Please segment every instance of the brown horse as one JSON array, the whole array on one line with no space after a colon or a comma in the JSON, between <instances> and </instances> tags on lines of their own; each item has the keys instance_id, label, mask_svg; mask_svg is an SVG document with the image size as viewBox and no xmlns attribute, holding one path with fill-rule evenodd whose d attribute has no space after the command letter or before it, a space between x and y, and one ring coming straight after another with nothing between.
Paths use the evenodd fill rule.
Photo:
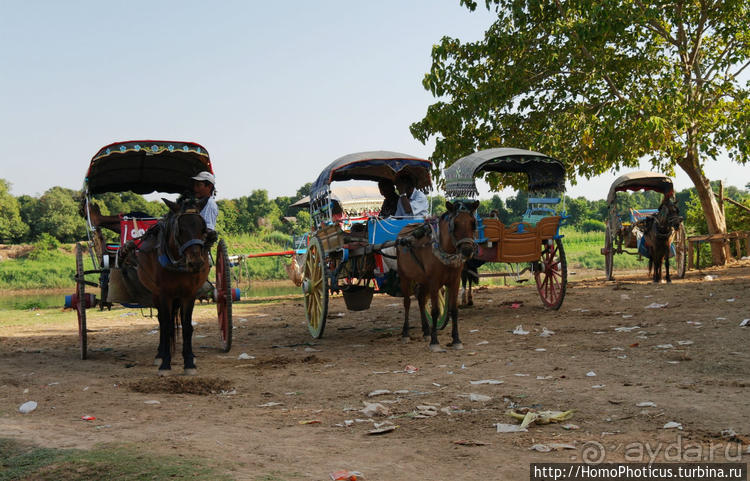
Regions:
<instances>
[{"instance_id":1,"label":"brown horse","mask_svg":"<svg viewBox=\"0 0 750 481\"><path fill-rule=\"evenodd\" d=\"M643 253L649 260L649 276L653 272L653 283L661 282L661 272L662 262L664 263L666 283L671 283L669 268L669 256L674 235L679 228L682 220L677 206L672 195L665 195L664 199L659 208L657 213L640 221L643 234L645 251Z\"/></svg>"},{"instance_id":2,"label":"brown horse","mask_svg":"<svg viewBox=\"0 0 750 481\"><path fill-rule=\"evenodd\" d=\"M169 375L171 371L171 358L176 342L176 330L179 314L182 330L182 353L184 364L184 374L189 375L197 374L192 347L192 314L197 293L207 280L210 268L208 253L212 239L200 214L204 203L189 198L177 204L164 199L170 210L166 217L160 221L159 226L144 242L136 253L138 279L152 293L153 305L157 307L160 330L160 338L156 362L160 363L158 375Z\"/></svg>"},{"instance_id":3,"label":"brown horse","mask_svg":"<svg viewBox=\"0 0 750 481\"><path fill-rule=\"evenodd\" d=\"M447 212L441 216L436 225L428 221L422 224L414 224L404 227L399 234L397 254L398 274L404 299L404 323L402 333L402 342L409 342L409 313L412 285L416 286L415 293L419 306L423 336L430 339L430 350L437 352L443 351L439 344L437 336L437 322L439 314L438 292L442 286L446 286L446 308L452 319L452 342L448 345L454 349L463 349L458 332L458 295L461 273L465 260L472 257L476 249L475 237L476 231L476 222L474 213L480 202L460 201L446 202ZM427 295L430 295L432 303L432 326L428 326L425 311Z\"/></svg>"}]
</instances>

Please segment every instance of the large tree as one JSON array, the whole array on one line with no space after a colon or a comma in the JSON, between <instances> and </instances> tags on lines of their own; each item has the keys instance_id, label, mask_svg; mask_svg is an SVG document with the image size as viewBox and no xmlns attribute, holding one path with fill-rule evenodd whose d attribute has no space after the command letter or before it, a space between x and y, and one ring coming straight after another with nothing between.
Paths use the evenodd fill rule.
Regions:
<instances>
[{"instance_id":1,"label":"large tree","mask_svg":"<svg viewBox=\"0 0 750 481\"><path fill-rule=\"evenodd\" d=\"M4 179L0 179L0 243L5 242L18 242L26 235L29 230L28 225L21 219L19 204L16 198L10 194L10 183Z\"/></svg>"},{"instance_id":2,"label":"large tree","mask_svg":"<svg viewBox=\"0 0 750 481\"><path fill-rule=\"evenodd\" d=\"M702 167L723 154L741 165L746 163L750 154L750 82L742 86L738 77L747 67L750 56L750 4L745 0L686 1L613 0L604 2L585 0L485 0L485 6L498 14L481 41L466 43L445 36L432 50L432 67L422 83L439 101L429 107L424 119L410 126L413 136L424 143L435 135L437 144L432 159L439 168L476 149L503 146L534 149L567 161L570 174L591 177L622 167L634 167L647 158L655 169L672 175L676 166L685 171L695 186L711 233L726 233L726 222ZM714 262L723 263L725 259L721 246L713 246ZM471 10L478 6L474 0L459 0ZM500 181L489 179L494 187Z\"/></svg>"}]
</instances>

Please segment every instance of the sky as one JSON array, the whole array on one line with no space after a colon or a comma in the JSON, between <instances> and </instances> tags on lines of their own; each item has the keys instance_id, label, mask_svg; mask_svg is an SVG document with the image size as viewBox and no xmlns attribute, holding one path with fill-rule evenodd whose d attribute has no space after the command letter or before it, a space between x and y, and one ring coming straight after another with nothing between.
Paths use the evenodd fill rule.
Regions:
<instances>
[{"instance_id":1,"label":"sky","mask_svg":"<svg viewBox=\"0 0 750 481\"><path fill-rule=\"evenodd\" d=\"M435 143L421 144L410 135L409 124L422 119L428 106L436 101L420 84L431 63L431 47L445 35L468 41L480 39L493 18L484 8L471 13L455 0L332 0L269 2L242 0L209 2L189 0L106 2L98 1L0 0L0 177L11 183L11 194L39 196L54 185L80 190L90 158L103 146L116 141L147 139L194 141L204 146L212 156L219 198L236 198L264 188L270 197L293 196L299 187L314 180L325 166L346 153L373 150L391 150L426 158L430 156ZM750 167L741 167L724 158L706 165L707 176L741 188L750 182ZM568 188L568 195L602 199L618 173L609 173ZM678 190L692 186L685 174L678 173L674 181ZM482 188L482 198L492 194Z\"/></svg>"}]
</instances>

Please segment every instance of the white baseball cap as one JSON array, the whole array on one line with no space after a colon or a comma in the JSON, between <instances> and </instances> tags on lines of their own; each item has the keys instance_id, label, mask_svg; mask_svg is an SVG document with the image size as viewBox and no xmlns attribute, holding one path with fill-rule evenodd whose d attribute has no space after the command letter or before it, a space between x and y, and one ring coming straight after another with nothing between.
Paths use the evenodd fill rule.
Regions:
<instances>
[{"instance_id":1,"label":"white baseball cap","mask_svg":"<svg viewBox=\"0 0 750 481\"><path fill-rule=\"evenodd\" d=\"M211 183L213 185L215 185L215 179L214 175L207 171L203 171L196 175L197 176L192 177L193 180L202 181L207 181Z\"/></svg>"}]
</instances>

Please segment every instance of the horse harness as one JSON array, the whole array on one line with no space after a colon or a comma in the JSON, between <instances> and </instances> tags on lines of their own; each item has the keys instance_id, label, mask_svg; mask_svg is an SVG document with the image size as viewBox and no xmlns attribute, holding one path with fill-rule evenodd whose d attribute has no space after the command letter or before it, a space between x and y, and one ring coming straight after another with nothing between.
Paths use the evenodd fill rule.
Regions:
<instances>
[{"instance_id":1,"label":"horse harness","mask_svg":"<svg viewBox=\"0 0 750 481\"><path fill-rule=\"evenodd\" d=\"M457 240L454 234L455 219L459 212L464 211L471 213L462 203L459 203L456 212L444 214L440 219L435 219L427 220L420 226L414 229L409 235L399 239L399 245L408 249L412 257L424 273L425 270L423 265L412 249L414 240L420 239L427 235L431 237L432 251L433 255L444 265L452 267L459 267L464 263L466 259L461 252L461 246L465 244L471 244L473 250L476 250L476 243L473 237L468 237ZM457 252L451 253L443 251L439 244L440 234L439 220L447 220L449 224L449 232L451 243Z\"/></svg>"}]
</instances>

